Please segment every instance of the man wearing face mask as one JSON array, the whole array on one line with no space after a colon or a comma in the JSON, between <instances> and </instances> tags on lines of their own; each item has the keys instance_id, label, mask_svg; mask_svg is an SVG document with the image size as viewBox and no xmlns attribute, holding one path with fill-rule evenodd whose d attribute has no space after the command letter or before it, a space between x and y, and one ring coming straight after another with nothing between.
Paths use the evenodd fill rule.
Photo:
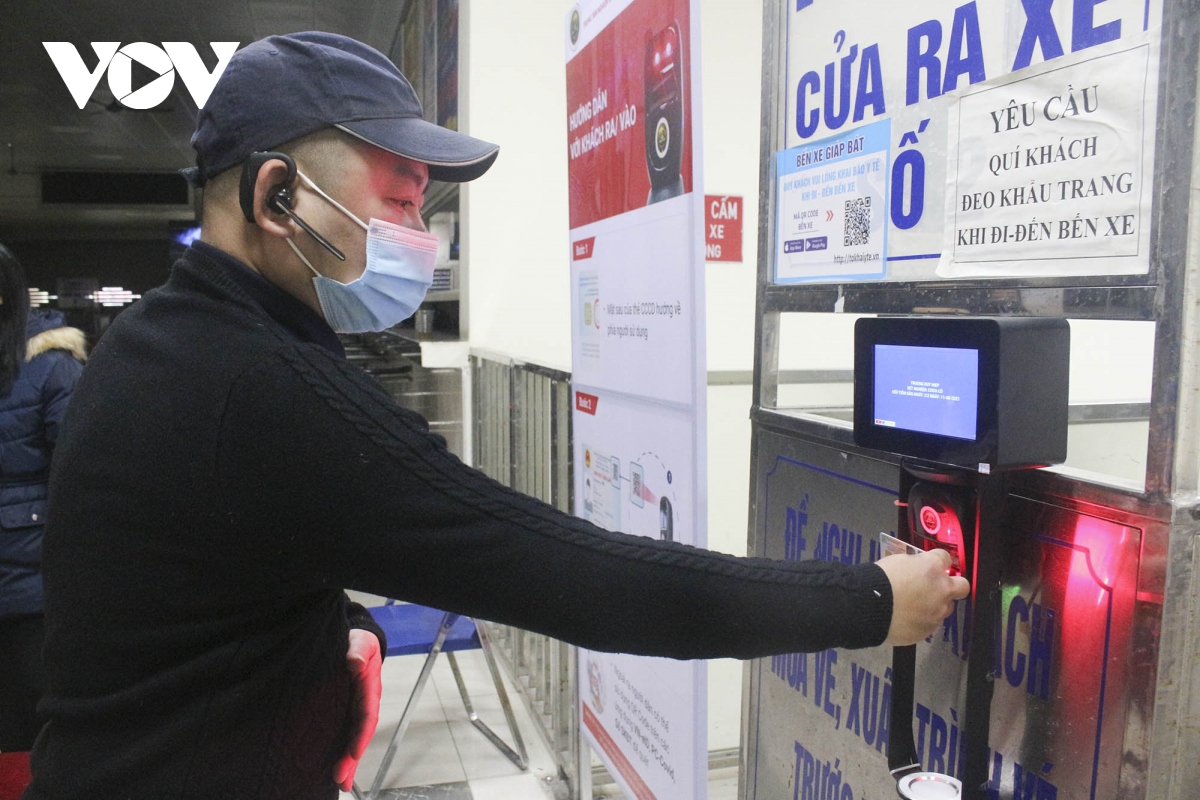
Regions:
<instances>
[{"instance_id":1,"label":"man wearing face mask","mask_svg":"<svg viewBox=\"0 0 1200 800\"><path fill-rule=\"evenodd\" d=\"M420 207L427 180L467 181L481 176L496 158L496 146L427 124L409 83L384 56L360 43L332 34L307 33L263 39L235 54L198 119L194 180L205 187L202 236L173 267L169 281L118 317L96 348L58 438L44 550L47 692L27 800L157 798L331 800L348 785L378 715L380 633L343 588L385 595L541 632L592 649L684 658L751 657L802 650L914 642L929 634L967 590L965 580L946 576L946 553L893 557L874 565L775 562L726 556L666 542L608 532L498 485L450 455L420 417L398 407L373 379L346 361L335 332L382 330L413 314L429 286L436 243L421 224Z\"/></svg>"}]
</instances>

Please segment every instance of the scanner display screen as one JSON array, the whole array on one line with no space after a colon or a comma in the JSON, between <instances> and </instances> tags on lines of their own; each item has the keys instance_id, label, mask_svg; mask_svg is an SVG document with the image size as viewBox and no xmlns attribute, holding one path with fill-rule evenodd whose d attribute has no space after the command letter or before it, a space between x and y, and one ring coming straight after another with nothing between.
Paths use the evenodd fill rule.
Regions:
<instances>
[{"instance_id":1,"label":"scanner display screen","mask_svg":"<svg viewBox=\"0 0 1200 800\"><path fill-rule=\"evenodd\" d=\"M975 349L875 344L874 350L874 425L974 441L977 437L979 376L979 351Z\"/></svg>"}]
</instances>

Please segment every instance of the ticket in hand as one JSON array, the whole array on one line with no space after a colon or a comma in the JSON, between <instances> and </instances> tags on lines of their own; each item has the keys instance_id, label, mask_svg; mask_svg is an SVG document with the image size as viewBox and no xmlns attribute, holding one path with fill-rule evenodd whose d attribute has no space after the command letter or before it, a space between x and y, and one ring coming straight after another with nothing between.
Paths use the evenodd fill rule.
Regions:
<instances>
[{"instance_id":1,"label":"ticket in hand","mask_svg":"<svg viewBox=\"0 0 1200 800\"><path fill-rule=\"evenodd\" d=\"M879 535L882 553L881 557L886 556L900 554L919 554L923 551L915 546L907 543L900 539L880 531Z\"/></svg>"}]
</instances>

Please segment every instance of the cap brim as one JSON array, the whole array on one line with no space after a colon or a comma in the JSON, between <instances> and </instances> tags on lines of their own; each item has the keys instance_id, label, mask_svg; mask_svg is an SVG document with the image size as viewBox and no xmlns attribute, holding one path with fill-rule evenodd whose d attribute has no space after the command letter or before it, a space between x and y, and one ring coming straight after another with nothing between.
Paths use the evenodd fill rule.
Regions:
<instances>
[{"instance_id":1,"label":"cap brim","mask_svg":"<svg viewBox=\"0 0 1200 800\"><path fill-rule=\"evenodd\" d=\"M428 165L430 179L447 182L467 182L482 176L491 166L498 156L499 146L428 122L418 118L359 120L335 123L335 127L387 151Z\"/></svg>"}]
</instances>

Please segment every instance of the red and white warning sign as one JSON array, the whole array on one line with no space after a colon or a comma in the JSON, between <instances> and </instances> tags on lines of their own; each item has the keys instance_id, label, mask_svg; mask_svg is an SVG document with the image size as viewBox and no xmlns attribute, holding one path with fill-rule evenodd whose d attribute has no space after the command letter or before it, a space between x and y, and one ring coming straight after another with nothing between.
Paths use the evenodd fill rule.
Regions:
<instances>
[{"instance_id":1,"label":"red and white warning sign","mask_svg":"<svg viewBox=\"0 0 1200 800\"><path fill-rule=\"evenodd\" d=\"M705 195L706 261L742 262L743 212L743 197Z\"/></svg>"}]
</instances>

